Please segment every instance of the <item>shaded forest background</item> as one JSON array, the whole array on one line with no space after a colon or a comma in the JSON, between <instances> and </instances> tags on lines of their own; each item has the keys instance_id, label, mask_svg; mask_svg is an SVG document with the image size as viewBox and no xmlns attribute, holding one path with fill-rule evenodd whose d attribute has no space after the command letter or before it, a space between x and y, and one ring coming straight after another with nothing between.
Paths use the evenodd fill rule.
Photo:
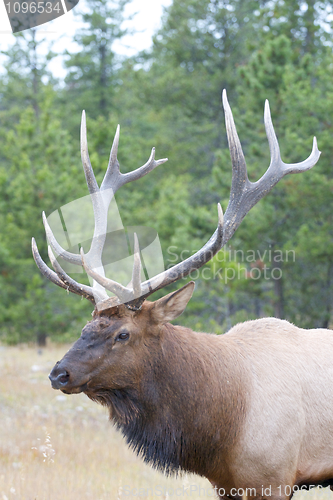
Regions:
<instances>
[{"instance_id":1,"label":"shaded forest background","mask_svg":"<svg viewBox=\"0 0 333 500\"><path fill-rule=\"evenodd\" d=\"M317 136L322 157L313 169L300 175L287 176L248 215L229 244L196 278L196 292L180 322L195 329L222 333L239 321L270 315L287 319L303 327L332 327L333 261L333 85L332 20L333 2L290 0L176 0L166 11L151 50L130 58L119 57L113 50L113 44L127 33L123 28L125 0L87 0L85 13L80 15L85 25L74 37L80 51L62 54L68 75L62 82L48 71L48 63L56 55L51 50L46 55L35 29L16 34L16 41L6 53L5 69L0 79L0 339L12 343L50 338L67 341L74 339L90 316L91 304L58 288L41 276L31 256L31 236L35 237L44 259L48 261L46 239L41 217L42 209L48 215L62 205L87 194L79 150L79 125L82 108L87 111L89 149L97 180L103 179L116 125L121 124L119 159L122 172L130 171L145 163L154 145L157 158L169 157L169 161L138 182L123 187L116 196L124 225L148 225L157 230L163 249L166 267L175 263L183 250L194 252L203 245L215 230L217 219L216 203L220 201L225 211L228 202L231 177L231 166L221 102L221 90L226 87L247 162L250 180L257 180L269 165L270 157L263 121L264 100L269 98L273 120L284 162L298 162L310 155L313 135Z\"/></svg>"}]
</instances>

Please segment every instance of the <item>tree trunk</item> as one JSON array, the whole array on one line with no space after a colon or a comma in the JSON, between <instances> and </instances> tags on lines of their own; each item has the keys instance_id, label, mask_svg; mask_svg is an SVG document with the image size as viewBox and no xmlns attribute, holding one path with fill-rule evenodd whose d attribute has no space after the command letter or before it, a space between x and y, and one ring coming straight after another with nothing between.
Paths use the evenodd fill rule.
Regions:
<instances>
[{"instance_id":1,"label":"tree trunk","mask_svg":"<svg viewBox=\"0 0 333 500\"><path fill-rule=\"evenodd\" d=\"M326 286L326 295L325 293L326 301L326 313L322 324L322 328L329 328L330 324L332 307L332 294L331 290L332 282L332 272L333 266L332 262L329 262L328 265L327 273Z\"/></svg>"},{"instance_id":2,"label":"tree trunk","mask_svg":"<svg viewBox=\"0 0 333 500\"><path fill-rule=\"evenodd\" d=\"M275 317L280 319L284 318L284 298L283 289L282 266L282 261L276 259L281 256L273 253L273 262L274 266L272 270L272 276L274 284L275 299L274 304L274 313Z\"/></svg>"},{"instance_id":3,"label":"tree trunk","mask_svg":"<svg viewBox=\"0 0 333 500\"><path fill-rule=\"evenodd\" d=\"M106 96L105 98L107 85L106 60L106 47L105 42L102 41L100 47L99 46L100 58L100 84L101 88L100 101L99 105L101 113L104 115L106 114Z\"/></svg>"},{"instance_id":4,"label":"tree trunk","mask_svg":"<svg viewBox=\"0 0 333 500\"><path fill-rule=\"evenodd\" d=\"M315 0L307 0L307 10L304 16L304 22L306 30L305 42L305 46L304 48L305 52L312 54L315 52L315 34L316 30L315 19L316 16L314 4L315 4Z\"/></svg>"},{"instance_id":5,"label":"tree trunk","mask_svg":"<svg viewBox=\"0 0 333 500\"><path fill-rule=\"evenodd\" d=\"M47 339L46 333L42 332L38 332L37 337L37 343L39 347L45 347L46 345L46 337Z\"/></svg>"},{"instance_id":6,"label":"tree trunk","mask_svg":"<svg viewBox=\"0 0 333 500\"><path fill-rule=\"evenodd\" d=\"M37 117L39 116L38 94L39 88L38 62L37 47L36 35L36 31L37 30L33 29L31 30L32 36L32 50L33 50L32 54L31 69L33 77L33 92L32 101L34 110Z\"/></svg>"}]
</instances>

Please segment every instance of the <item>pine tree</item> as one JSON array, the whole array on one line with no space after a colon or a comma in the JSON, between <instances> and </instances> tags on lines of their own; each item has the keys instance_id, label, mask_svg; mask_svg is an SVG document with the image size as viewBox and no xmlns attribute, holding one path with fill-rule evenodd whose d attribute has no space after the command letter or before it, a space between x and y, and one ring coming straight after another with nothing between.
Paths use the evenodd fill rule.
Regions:
<instances>
[{"instance_id":1,"label":"pine tree","mask_svg":"<svg viewBox=\"0 0 333 500\"><path fill-rule=\"evenodd\" d=\"M129 0L110 1L106 0L89 0L87 4L88 10L80 14L85 26L73 37L79 48L76 53L67 53L66 67L70 70L66 79L65 100L72 102L71 111L86 109L90 117L108 116L110 110L116 107L113 99L114 95L114 90L119 84L117 73L120 67L121 59L114 51L113 44L127 34L128 30L123 27L124 19L124 10Z\"/></svg>"},{"instance_id":2,"label":"pine tree","mask_svg":"<svg viewBox=\"0 0 333 500\"><path fill-rule=\"evenodd\" d=\"M39 34L40 29L36 28L21 32L15 35L15 43L6 51L1 52L7 57L4 66L6 73L2 84L1 101L1 109L11 110L15 115L16 111L19 115L22 110L31 104L37 116L39 113L39 101L44 99L43 93L48 84L52 86L55 84L55 80L48 68L48 64L56 55L51 49L49 42Z\"/></svg>"}]
</instances>

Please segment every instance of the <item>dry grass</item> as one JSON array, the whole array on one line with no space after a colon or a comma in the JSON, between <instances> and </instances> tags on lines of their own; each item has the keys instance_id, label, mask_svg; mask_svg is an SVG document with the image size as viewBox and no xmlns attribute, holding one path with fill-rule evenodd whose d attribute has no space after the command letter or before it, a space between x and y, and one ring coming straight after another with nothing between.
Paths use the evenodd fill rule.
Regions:
<instances>
[{"instance_id":1,"label":"dry grass","mask_svg":"<svg viewBox=\"0 0 333 500\"><path fill-rule=\"evenodd\" d=\"M0 500L12 499L29 500L90 500L145 498L166 498L164 494L149 494L156 488L158 493L164 489L182 488L184 483L204 487L207 491L211 488L208 482L200 478L191 477L176 479L167 478L148 467L128 449L121 436L110 424L106 410L82 395L65 396L61 392L52 390L47 376L55 362L63 356L66 347L45 349L40 355L35 348L0 348L0 409L1 413L0 428Z\"/></svg>"},{"instance_id":2,"label":"dry grass","mask_svg":"<svg viewBox=\"0 0 333 500\"><path fill-rule=\"evenodd\" d=\"M47 376L55 361L61 358L67 348L48 348L39 355L37 349L25 347L9 348L2 347L0 351L0 500L108 500L186 498L213 498L213 492L208 481L194 476L185 476L177 479L164 477L147 466L128 449L119 433L114 430L108 419L106 410L89 400L83 395L66 396L51 389ZM328 500L332 496L327 489L320 491L316 489L309 493L298 493L294 498L309 500Z\"/></svg>"}]
</instances>

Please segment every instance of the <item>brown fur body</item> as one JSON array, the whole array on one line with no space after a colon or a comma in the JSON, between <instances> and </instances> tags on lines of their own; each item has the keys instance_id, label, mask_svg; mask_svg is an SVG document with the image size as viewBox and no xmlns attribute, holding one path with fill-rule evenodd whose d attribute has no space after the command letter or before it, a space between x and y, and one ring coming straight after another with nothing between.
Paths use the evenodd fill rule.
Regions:
<instances>
[{"instance_id":1,"label":"brown fur body","mask_svg":"<svg viewBox=\"0 0 333 500\"><path fill-rule=\"evenodd\" d=\"M107 406L112 419L131 445L148 463L167 472L186 470L206 477L227 495L234 495L232 488L255 488L256 492L252 497L263 498L263 488L271 488L270 498L286 498L285 485L331 484L333 476L333 359L333 332L326 330L302 330L285 321L270 318L251 321L237 325L223 336L195 332L163 321L175 315L164 311L168 301L167 297L154 303L146 301L140 311L133 312L121 307L110 315L106 311L98 315L83 329L82 336L52 371L50 377L63 377L63 387L53 386L67 393L84 392L91 398ZM129 339L118 339L119 332L129 332Z\"/></svg>"}]
</instances>

